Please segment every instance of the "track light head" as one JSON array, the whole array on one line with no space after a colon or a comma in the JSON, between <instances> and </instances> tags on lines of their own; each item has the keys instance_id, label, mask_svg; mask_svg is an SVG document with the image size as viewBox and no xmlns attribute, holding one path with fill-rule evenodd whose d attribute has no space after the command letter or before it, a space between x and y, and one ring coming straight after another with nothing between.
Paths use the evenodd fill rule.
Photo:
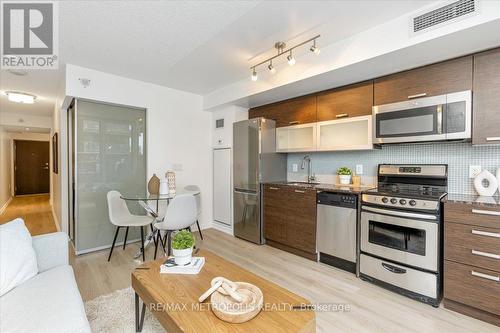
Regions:
<instances>
[{"instance_id":1,"label":"track light head","mask_svg":"<svg viewBox=\"0 0 500 333\"><path fill-rule=\"evenodd\" d=\"M253 81L257 81L258 78L257 73L254 67L253 70L251 77L252 82Z\"/></svg>"},{"instance_id":2,"label":"track light head","mask_svg":"<svg viewBox=\"0 0 500 333\"><path fill-rule=\"evenodd\" d=\"M310 51L317 55L320 53L320 49L316 46L316 41L314 38L313 43L312 47L311 45Z\"/></svg>"},{"instance_id":3,"label":"track light head","mask_svg":"<svg viewBox=\"0 0 500 333\"><path fill-rule=\"evenodd\" d=\"M292 54L292 51L289 52L291 53L287 56L288 63L291 67L292 66L296 63L296 61Z\"/></svg>"},{"instance_id":4,"label":"track light head","mask_svg":"<svg viewBox=\"0 0 500 333\"><path fill-rule=\"evenodd\" d=\"M276 73L276 69L272 64L272 60L271 60L268 66L268 68L271 73L271 74L275 74Z\"/></svg>"}]
</instances>

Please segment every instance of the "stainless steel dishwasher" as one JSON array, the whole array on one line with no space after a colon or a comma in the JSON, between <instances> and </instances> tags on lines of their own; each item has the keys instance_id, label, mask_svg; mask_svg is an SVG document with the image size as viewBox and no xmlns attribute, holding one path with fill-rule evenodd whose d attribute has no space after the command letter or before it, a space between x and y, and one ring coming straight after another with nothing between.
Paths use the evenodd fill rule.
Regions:
<instances>
[{"instance_id":1,"label":"stainless steel dishwasher","mask_svg":"<svg viewBox=\"0 0 500 333\"><path fill-rule=\"evenodd\" d=\"M351 194L328 192L322 191L317 193L317 219L318 223L317 230L317 249L319 253L319 261L339 268L354 273L356 272L356 241L357 219L357 207L358 199L357 195Z\"/></svg>"}]
</instances>

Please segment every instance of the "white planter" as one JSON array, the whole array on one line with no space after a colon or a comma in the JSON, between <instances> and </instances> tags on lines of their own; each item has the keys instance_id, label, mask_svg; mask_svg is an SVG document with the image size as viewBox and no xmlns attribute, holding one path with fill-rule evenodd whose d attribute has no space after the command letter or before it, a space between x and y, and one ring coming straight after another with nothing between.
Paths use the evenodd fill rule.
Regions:
<instances>
[{"instance_id":1,"label":"white planter","mask_svg":"<svg viewBox=\"0 0 500 333\"><path fill-rule=\"evenodd\" d=\"M192 259L192 256L193 248L187 248L189 249L184 249L180 250L176 249L172 249L173 251L174 259L176 264L179 265L185 265L190 263Z\"/></svg>"},{"instance_id":2,"label":"white planter","mask_svg":"<svg viewBox=\"0 0 500 333\"><path fill-rule=\"evenodd\" d=\"M345 185L349 185L351 182L351 175L339 175L340 184Z\"/></svg>"}]
</instances>

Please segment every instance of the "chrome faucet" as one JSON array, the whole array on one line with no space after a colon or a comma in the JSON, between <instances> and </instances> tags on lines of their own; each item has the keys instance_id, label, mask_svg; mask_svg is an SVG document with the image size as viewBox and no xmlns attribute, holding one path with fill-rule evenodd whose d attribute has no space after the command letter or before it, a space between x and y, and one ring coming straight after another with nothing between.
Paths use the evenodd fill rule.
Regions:
<instances>
[{"instance_id":1,"label":"chrome faucet","mask_svg":"<svg viewBox=\"0 0 500 333\"><path fill-rule=\"evenodd\" d=\"M307 183L310 183L315 181L316 179L315 175L312 174L312 163L311 159L309 155L305 155L301 163L301 169L303 170L305 167L306 161L307 163Z\"/></svg>"}]
</instances>

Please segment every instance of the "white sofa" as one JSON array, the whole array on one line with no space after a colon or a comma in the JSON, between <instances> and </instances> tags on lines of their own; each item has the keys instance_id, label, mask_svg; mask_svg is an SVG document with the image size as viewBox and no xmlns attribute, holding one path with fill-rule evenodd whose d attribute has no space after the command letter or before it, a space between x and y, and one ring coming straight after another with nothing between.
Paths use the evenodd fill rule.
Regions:
<instances>
[{"instance_id":1,"label":"white sofa","mask_svg":"<svg viewBox=\"0 0 500 333\"><path fill-rule=\"evenodd\" d=\"M91 332L80 293L78 289L72 268L69 264L68 255L68 236L64 233L60 232L33 237L33 244L36 254L39 274L0 297L0 332L4 333L11 332L49 332L53 333L62 332L66 333L83 332Z\"/></svg>"}]
</instances>

